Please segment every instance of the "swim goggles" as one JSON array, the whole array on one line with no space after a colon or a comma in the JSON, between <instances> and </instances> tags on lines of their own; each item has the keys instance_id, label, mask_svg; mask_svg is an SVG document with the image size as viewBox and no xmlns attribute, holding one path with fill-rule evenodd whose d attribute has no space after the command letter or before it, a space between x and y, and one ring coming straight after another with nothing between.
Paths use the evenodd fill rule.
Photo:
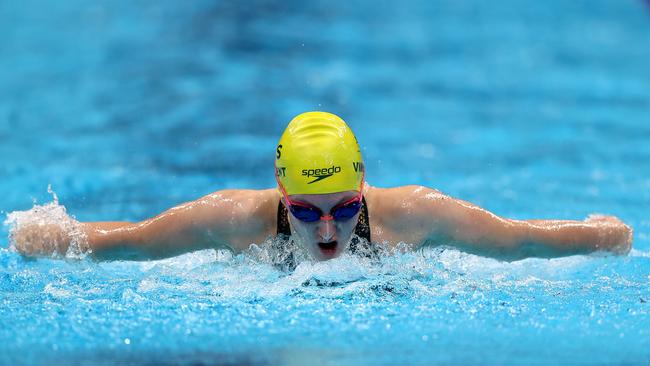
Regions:
<instances>
[{"instance_id":1,"label":"swim goggles","mask_svg":"<svg viewBox=\"0 0 650 366\"><path fill-rule=\"evenodd\" d=\"M347 221L356 215L359 211L362 205L362 195L361 192L359 194L351 199L341 203L332 208L328 214L324 215L321 209L319 208L305 203L292 201L285 195L285 199L293 216L304 222L314 222L322 219L327 221L331 220L342 221Z\"/></svg>"},{"instance_id":2,"label":"swim goggles","mask_svg":"<svg viewBox=\"0 0 650 366\"><path fill-rule=\"evenodd\" d=\"M362 207L362 189L359 190L359 194L349 200L343 202L338 204L331 209L329 213L324 215L321 209L315 206L306 203L293 201L289 198L281 184L278 184L291 213L299 220L305 222L315 222L320 220L331 221L329 220L342 221L347 221L356 215Z\"/></svg>"}]
</instances>

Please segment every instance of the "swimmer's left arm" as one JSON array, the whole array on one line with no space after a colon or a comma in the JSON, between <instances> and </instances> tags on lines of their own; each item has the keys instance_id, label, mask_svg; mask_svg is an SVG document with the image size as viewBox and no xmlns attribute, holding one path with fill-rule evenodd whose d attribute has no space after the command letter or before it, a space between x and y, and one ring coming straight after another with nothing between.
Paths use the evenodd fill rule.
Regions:
<instances>
[{"instance_id":1,"label":"swimmer's left arm","mask_svg":"<svg viewBox=\"0 0 650 366\"><path fill-rule=\"evenodd\" d=\"M545 257L590 252L600 250L610 251L619 254L624 254L630 251L632 240L632 229L614 216L593 216L584 221L556 220L516 220L503 218L473 204L447 196L435 190L422 187L412 187L410 194L405 195L405 203L412 206L410 218L416 225L414 232L418 232L419 226L422 237L420 243L435 244L447 243L468 249L490 254L518 257L535 256Z\"/></svg>"},{"instance_id":2,"label":"swimmer's left arm","mask_svg":"<svg viewBox=\"0 0 650 366\"><path fill-rule=\"evenodd\" d=\"M618 254L625 254L629 252L632 246L633 234L633 229L614 216L592 215L583 221L565 220L509 220L522 225L525 238L522 245L541 245L558 252L571 253L582 253L602 250Z\"/></svg>"}]
</instances>

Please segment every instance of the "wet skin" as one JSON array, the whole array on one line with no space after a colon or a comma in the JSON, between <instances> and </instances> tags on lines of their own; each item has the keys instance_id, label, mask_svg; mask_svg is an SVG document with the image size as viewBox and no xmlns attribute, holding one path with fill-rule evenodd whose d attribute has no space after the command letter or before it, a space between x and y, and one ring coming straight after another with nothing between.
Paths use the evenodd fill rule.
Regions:
<instances>
[{"instance_id":1,"label":"wet skin","mask_svg":"<svg viewBox=\"0 0 650 366\"><path fill-rule=\"evenodd\" d=\"M413 250L425 245L452 245L478 254L511 259L533 256L550 257L590 252L600 250L620 254L628 253L632 245L633 232L631 228L614 216L591 215L583 221L546 219L518 220L501 217L468 202L448 196L434 189L420 186L406 186L391 188L378 188L365 184L363 190L370 218L369 224L373 242L392 247L401 242L412 244ZM227 248L237 253L247 250L252 243L261 243L277 234L277 206L281 195L277 189L255 190L235 190L218 191L195 200L178 205L154 217L138 222L74 222L75 232L83 233L82 238L75 238L97 259L119 259L140 260L164 258L192 251L211 248ZM317 260L332 259L345 251L358 220L358 215L346 221L319 220L313 223L302 222L288 214L292 233ZM73 240L74 233L56 224L46 226L28 222L11 230L11 240L17 251L29 256L64 254ZM327 214L337 204L354 197L354 190L339 193L318 195L292 195L290 199L314 205Z\"/></svg>"},{"instance_id":2,"label":"wet skin","mask_svg":"<svg viewBox=\"0 0 650 366\"><path fill-rule=\"evenodd\" d=\"M345 221L327 220L321 219L315 222L304 222L296 218L289 212L288 216L293 236L295 236L315 259L320 260L325 260L337 257L346 250L357 223L359 214ZM347 191L337 193L316 195L312 194L308 195L290 195L289 200L304 203L317 207L325 214L329 213L332 208L339 204L355 197L358 193L354 191ZM282 199L286 207L286 201Z\"/></svg>"}]
</instances>

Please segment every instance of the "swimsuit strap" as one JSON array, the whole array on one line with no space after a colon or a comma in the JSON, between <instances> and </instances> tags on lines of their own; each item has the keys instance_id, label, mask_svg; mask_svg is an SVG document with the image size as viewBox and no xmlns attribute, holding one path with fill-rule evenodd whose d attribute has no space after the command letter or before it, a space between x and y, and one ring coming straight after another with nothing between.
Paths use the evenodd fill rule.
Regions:
<instances>
[{"instance_id":1,"label":"swimsuit strap","mask_svg":"<svg viewBox=\"0 0 650 366\"><path fill-rule=\"evenodd\" d=\"M365 239L366 243L362 242L356 237L351 240L350 247L351 252L354 253L360 250L360 245L366 246L371 243L369 220L369 216L365 197L362 197L362 206L357 225L355 228L355 234L360 238ZM288 209L279 201L277 215L277 236L290 236L291 234L288 217Z\"/></svg>"}]
</instances>

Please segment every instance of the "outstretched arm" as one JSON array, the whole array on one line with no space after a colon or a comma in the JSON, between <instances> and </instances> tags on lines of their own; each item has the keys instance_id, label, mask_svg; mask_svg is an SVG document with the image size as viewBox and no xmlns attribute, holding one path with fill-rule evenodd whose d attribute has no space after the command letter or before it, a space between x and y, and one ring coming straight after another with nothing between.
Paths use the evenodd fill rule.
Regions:
<instances>
[{"instance_id":1,"label":"outstretched arm","mask_svg":"<svg viewBox=\"0 0 650 366\"><path fill-rule=\"evenodd\" d=\"M213 193L194 201L185 203L168 210L154 217L137 223L123 222L97 222L77 223L76 231L60 225L25 225L18 227L11 233L12 241L19 252L26 255L50 255L54 253L65 254L72 241L83 250L89 249L94 257L101 259L154 259L173 256L191 251L209 248L229 248L235 251L245 250L251 242L260 242L272 233L275 215L268 215L273 206L275 190L227 190Z\"/></svg>"},{"instance_id":2,"label":"outstretched arm","mask_svg":"<svg viewBox=\"0 0 650 366\"><path fill-rule=\"evenodd\" d=\"M532 256L544 257L584 253L601 250L622 254L629 252L632 241L632 229L614 216L592 216L584 221L552 220L516 220L503 218L468 202L452 198L432 189L412 186L404 187L402 207L408 207L409 214L402 215L402 225L410 226L423 244L452 244L476 252L504 257L517 258Z\"/></svg>"}]
</instances>

